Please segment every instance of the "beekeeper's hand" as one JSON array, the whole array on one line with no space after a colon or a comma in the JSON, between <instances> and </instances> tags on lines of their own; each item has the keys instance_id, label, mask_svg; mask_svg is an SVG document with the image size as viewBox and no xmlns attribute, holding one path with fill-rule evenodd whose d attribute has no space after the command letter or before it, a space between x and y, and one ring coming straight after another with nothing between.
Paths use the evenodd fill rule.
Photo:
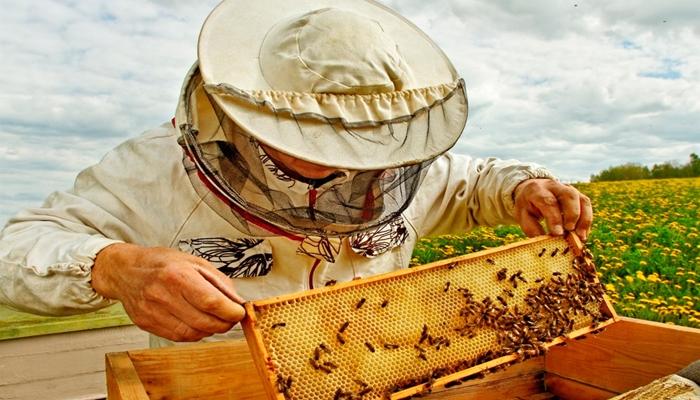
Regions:
<instances>
[{"instance_id":1,"label":"beekeeper's hand","mask_svg":"<svg viewBox=\"0 0 700 400\"><path fill-rule=\"evenodd\" d=\"M201 258L169 248L148 248L130 244L112 244L98 253L92 272L92 286L100 295L121 301L128 315L137 326L158 336L175 341L196 341L213 334L226 332L246 314L241 305L244 301L236 292L230 279Z\"/></svg>"},{"instance_id":2,"label":"beekeeper's hand","mask_svg":"<svg viewBox=\"0 0 700 400\"><path fill-rule=\"evenodd\" d=\"M546 233L540 224L540 220L545 219L548 233L555 236L563 235L564 230L575 232L581 239L585 241L591 228L593 216L592 208L590 199L575 188L551 179L529 179L520 183L516 188L514 193L515 207L514 217L521 227L526 235L531 237Z\"/></svg>"}]
</instances>

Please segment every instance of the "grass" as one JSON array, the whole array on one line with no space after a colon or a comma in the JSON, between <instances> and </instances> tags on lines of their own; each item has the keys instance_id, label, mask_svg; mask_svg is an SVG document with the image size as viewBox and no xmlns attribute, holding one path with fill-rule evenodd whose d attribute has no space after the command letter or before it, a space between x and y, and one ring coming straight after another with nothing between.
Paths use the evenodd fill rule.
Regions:
<instances>
[{"instance_id":1,"label":"grass","mask_svg":"<svg viewBox=\"0 0 700 400\"><path fill-rule=\"evenodd\" d=\"M595 217L588 245L595 257L595 262L602 282L618 313L626 316L700 328L700 288L698 284L700 272L700 178L674 179L592 183L575 185L592 199ZM412 264L417 265L473 252L521 240L525 237L518 227L498 227L493 229L483 228L461 235L448 235L422 239L414 250Z\"/></svg>"}]
</instances>

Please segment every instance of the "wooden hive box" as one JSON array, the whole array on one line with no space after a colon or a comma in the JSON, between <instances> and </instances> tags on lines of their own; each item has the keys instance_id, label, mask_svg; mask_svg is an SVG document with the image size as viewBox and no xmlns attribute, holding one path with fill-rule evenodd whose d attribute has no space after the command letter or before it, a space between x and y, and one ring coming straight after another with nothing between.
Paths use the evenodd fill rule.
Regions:
<instances>
[{"instance_id":1,"label":"wooden hive box","mask_svg":"<svg viewBox=\"0 0 700 400\"><path fill-rule=\"evenodd\" d=\"M595 400L608 398L646 384L657 378L676 372L691 362L700 359L700 330L621 317L599 334L568 342L565 346L552 347L545 355L530 359L484 378L466 382L462 385L426 395L425 399L450 399L481 400L522 399L539 400L557 397L564 400ZM106 354L108 400L163 400L206 399L213 400L236 399L266 399L266 394L246 342L235 341Z\"/></svg>"},{"instance_id":2,"label":"wooden hive box","mask_svg":"<svg viewBox=\"0 0 700 400\"><path fill-rule=\"evenodd\" d=\"M573 234L566 239L542 237L416 268L306 292L246 304L248 315L243 325L249 343L242 341L113 354L107 356L109 398L124 399L242 399L265 398L323 399L328 398L399 399L422 393L434 398L470 398L489 399L516 398L547 399L555 395L564 399L587 399L606 398L675 371L700 357L700 330L619 318L603 295L589 256ZM516 361L520 363L477 380L474 374Z\"/></svg>"}]
</instances>

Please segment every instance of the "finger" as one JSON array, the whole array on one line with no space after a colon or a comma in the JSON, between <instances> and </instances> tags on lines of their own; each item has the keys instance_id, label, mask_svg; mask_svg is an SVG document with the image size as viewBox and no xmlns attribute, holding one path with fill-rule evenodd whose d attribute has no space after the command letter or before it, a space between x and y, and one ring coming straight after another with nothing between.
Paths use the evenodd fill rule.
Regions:
<instances>
[{"instance_id":1,"label":"finger","mask_svg":"<svg viewBox=\"0 0 700 400\"><path fill-rule=\"evenodd\" d=\"M198 266L196 269L205 279L219 290L230 299L240 304L242 304L247 301L238 295L233 286L231 279L217 270Z\"/></svg>"},{"instance_id":2,"label":"finger","mask_svg":"<svg viewBox=\"0 0 700 400\"><path fill-rule=\"evenodd\" d=\"M173 299L168 309L178 320L186 321L189 326L197 330L211 334L218 333L224 333L230 330L236 323L224 320L215 315L204 312L196 308L187 301L183 295L178 299Z\"/></svg>"},{"instance_id":3,"label":"finger","mask_svg":"<svg viewBox=\"0 0 700 400\"><path fill-rule=\"evenodd\" d=\"M158 311L143 312L143 307L137 312L129 307L125 304L125 309L133 322L140 328L155 335L174 341L197 341L212 334L201 331L188 325L168 311L161 308L149 308Z\"/></svg>"},{"instance_id":4,"label":"finger","mask_svg":"<svg viewBox=\"0 0 700 400\"><path fill-rule=\"evenodd\" d=\"M556 196L563 218L564 228L569 231L574 230L580 217L581 211L580 196L578 192L572 187L559 184L551 190Z\"/></svg>"},{"instance_id":5,"label":"finger","mask_svg":"<svg viewBox=\"0 0 700 400\"><path fill-rule=\"evenodd\" d=\"M576 232L579 237L585 242L590 231L592 225L593 215L592 206L590 200L587 196L582 195L580 199L581 216L580 217L576 227Z\"/></svg>"},{"instance_id":6,"label":"finger","mask_svg":"<svg viewBox=\"0 0 700 400\"><path fill-rule=\"evenodd\" d=\"M554 194L549 191L545 191L544 193L536 197L531 203L544 218L548 229L548 233L555 235L562 235L563 233L561 210L560 210L558 201Z\"/></svg>"},{"instance_id":7,"label":"finger","mask_svg":"<svg viewBox=\"0 0 700 400\"><path fill-rule=\"evenodd\" d=\"M186 321L188 325L199 331L205 332L209 334L226 332L233 326L232 322L223 320L215 316L199 310L192 305L185 299L184 293L189 293L192 280L186 275L178 275L179 279L174 282L184 281L186 284L159 284L153 285L144 290L141 295L143 302L139 304L139 314L146 313L151 314L151 318L159 318L159 314L171 314L179 320ZM195 271L190 271L190 273L198 277Z\"/></svg>"},{"instance_id":8,"label":"finger","mask_svg":"<svg viewBox=\"0 0 700 400\"><path fill-rule=\"evenodd\" d=\"M529 213L526 209L521 209L520 212L519 219L520 225L523 231L528 237L532 237L545 234L545 232L543 228L539 222L539 216L533 215Z\"/></svg>"},{"instance_id":9,"label":"finger","mask_svg":"<svg viewBox=\"0 0 700 400\"><path fill-rule=\"evenodd\" d=\"M188 303L198 310L214 315L223 320L236 323L241 320L245 315L245 310L241 305L232 300L216 287L209 282L199 271L193 271L192 281L187 290L182 292L183 296Z\"/></svg>"}]
</instances>

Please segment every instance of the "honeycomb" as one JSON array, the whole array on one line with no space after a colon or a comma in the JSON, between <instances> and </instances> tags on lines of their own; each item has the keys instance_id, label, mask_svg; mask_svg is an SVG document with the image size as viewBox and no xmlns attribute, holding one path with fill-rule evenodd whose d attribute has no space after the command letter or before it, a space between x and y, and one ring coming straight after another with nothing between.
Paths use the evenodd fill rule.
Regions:
<instances>
[{"instance_id":1,"label":"honeycomb","mask_svg":"<svg viewBox=\"0 0 700 400\"><path fill-rule=\"evenodd\" d=\"M610 316L601 315L602 291L592 269L585 275L582 271L582 256L575 256L564 238L543 237L496 249L492 249L411 269L249 304L249 317L243 322L249 345L261 347L253 350L259 368L267 371L266 383L278 399L387 399L394 393L505 355L514 354L520 359L541 354L546 343L561 335L602 322ZM534 337L532 331L539 332L538 339L527 339Z\"/></svg>"}]
</instances>

